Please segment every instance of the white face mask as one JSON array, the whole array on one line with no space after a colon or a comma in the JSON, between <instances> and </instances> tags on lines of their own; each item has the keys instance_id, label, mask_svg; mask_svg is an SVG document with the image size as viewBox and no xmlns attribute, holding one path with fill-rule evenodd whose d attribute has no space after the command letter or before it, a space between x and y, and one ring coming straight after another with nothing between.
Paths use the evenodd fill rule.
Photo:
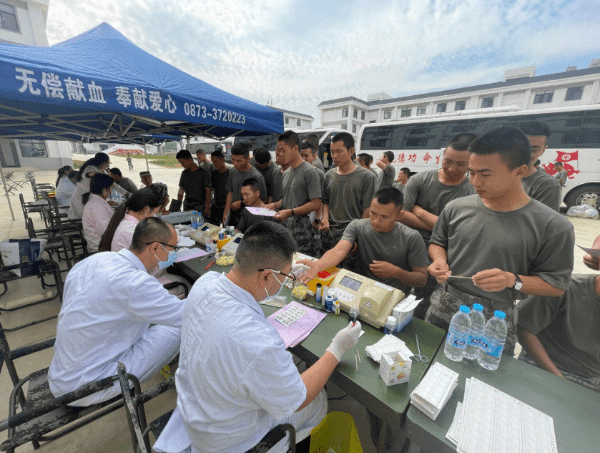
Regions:
<instances>
[{"instance_id":1,"label":"white face mask","mask_svg":"<svg viewBox=\"0 0 600 453\"><path fill-rule=\"evenodd\" d=\"M274 272L273 274L274 276L280 284L279 290L274 294L270 296L266 287L264 288L267 296L264 300L269 300L278 297L283 288L285 280L285 277L283 282L280 282Z\"/></svg>"}]
</instances>

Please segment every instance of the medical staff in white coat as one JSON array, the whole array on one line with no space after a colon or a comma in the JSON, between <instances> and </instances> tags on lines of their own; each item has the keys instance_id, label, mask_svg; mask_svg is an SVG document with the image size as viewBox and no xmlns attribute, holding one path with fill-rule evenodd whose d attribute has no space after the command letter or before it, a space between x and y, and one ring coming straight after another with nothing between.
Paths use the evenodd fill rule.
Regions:
<instances>
[{"instance_id":1,"label":"medical staff in white coat","mask_svg":"<svg viewBox=\"0 0 600 453\"><path fill-rule=\"evenodd\" d=\"M78 263L68 274L64 288L64 297L58 321L54 354L48 374L50 390L57 397L72 391L88 383L116 374L118 361L124 363L128 372L134 374L142 381L148 380L176 357L179 351L183 301L169 294L155 278L147 273L154 268L168 266L175 258L177 234L172 226L158 218L148 218L137 224L130 249L122 249L119 253L109 252L95 254ZM106 400L120 393L119 384L113 387L77 401L74 405L85 406Z\"/></svg>"},{"instance_id":2,"label":"medical staff in white coat","mask_svg":"<svg viewBox=\"0 0 600 453\"><path fill-rule=\"evenodd\" d=\"M135 193L123 204L116 209L107 228L102 237L98 250L118 252L124 248L129 248L131 244L134 231L138 223L145 218L152 217L156 215L160 210L164 200L160 198L163 192L158 188L143 188ZM184 278L168 273L166 269L157 269L150 272L156 278L164 285L175 282L182 283L190 290L190 285ZM184 299L186 292L180 285L168 291L172 294Z\"/></svg>"},{"instance_id":3,"label":"medical staff in white coat","mask_svg":"<svg viewBox=\"0 0 600 453\"><path fill-rule=\"evenodd\" d=\"M90 192L83 195L84 207L82 221L84 236L87 242L88 251L93 252L97 251L100 240L107 228L114 212L112 207L108 204L107 199L110 195L114 181L110 176L102 174L97 174L92 177L90 184Z\"/></svg>"}]
</instances>

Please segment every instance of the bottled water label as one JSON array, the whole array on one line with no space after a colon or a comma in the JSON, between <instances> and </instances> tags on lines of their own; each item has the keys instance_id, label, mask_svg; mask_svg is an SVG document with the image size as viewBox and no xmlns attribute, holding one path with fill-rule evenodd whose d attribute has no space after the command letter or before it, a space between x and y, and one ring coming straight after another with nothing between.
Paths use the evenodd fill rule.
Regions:
<instances>
[{"instance_id":1,"label":"bottled water label","mask_svg":"<svg viewBox=\"0 0 600 453\"><path fill-rule=\"evenodd\" d=\"M459 349L463 349L466 347L466 343L465 339L457 336L449 332L448 335L447 339L447 343L451 346L455 347Z\"/></svg>"},{"instance_id":2,"label":"bottled water label","mask_svg":"<svg viewBox=\"0 0 600 453\"><path fill-rule=\"evenodd\" d=\"M503 344L493 340L487 338L482 340L482 348L488 356L496 357L496 358L501 356L503 349Z\"/></svg>"},{"instance_id":3,"label":"bottled water label","mask_svg":"<svg viewBox=\"0 0 600 453\"><path fill-rule=\"evenodd\" d=\"M468 345L468 346L477 347L483 348L484 342L482 338L481 337L477 337L469 336Z\"/></svg>"}]
</instances>

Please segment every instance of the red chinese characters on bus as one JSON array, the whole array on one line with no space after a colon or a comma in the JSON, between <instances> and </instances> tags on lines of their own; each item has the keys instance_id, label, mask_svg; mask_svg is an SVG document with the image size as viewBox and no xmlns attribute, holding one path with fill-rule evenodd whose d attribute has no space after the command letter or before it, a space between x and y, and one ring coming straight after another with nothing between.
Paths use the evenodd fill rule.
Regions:
<instances>
[{"instance_id":1,"label":"red chinese characters on bus","mask_svg":"<svg viewBox=\"0 0 600 453\"><path fill-rule=\"evenodd\" d=\"M405 163L405 155L404 153L400 153L398 156L397 161L399 163Z\"/></svg>"},{"instance_id":2,"label":"red chinese characters on bus","mask_svg":"<svg viewBox=\"0 0 600 453\"><path fill-rule=\"evenodd\" d=\"M416 162L416 153L412 154L408 156L408 161L414 163Z\"/></svg>"},{"instance_id":3,"label":"red chinese characters on bus","mask_svg":"<svg viewBox=\"0 0 600 453\"><path fill-rule=\"evenodd\" d=\"M424 163L427 164L429 160L433 159L432 158L432 157L427 151L425 155L423 158Z\"/></svg>"}]
</instances>

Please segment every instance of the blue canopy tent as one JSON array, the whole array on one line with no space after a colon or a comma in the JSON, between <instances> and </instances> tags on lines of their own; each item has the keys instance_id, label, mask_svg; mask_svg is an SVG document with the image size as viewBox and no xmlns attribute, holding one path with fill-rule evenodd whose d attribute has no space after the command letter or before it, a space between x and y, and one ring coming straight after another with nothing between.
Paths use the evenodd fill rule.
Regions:
<instances>
[{"instance_id":1,"label":"blue canopy tent","mask_svg":"<svg viewBox=\"0 0 600 453\"><path fill-rule=\"evenodd\" d=\"M49 47L31 47L9 44L0 44L0 137L8 139L32 139L145 144L149 136L164 135L175 137L205 136L219 139L242 133L246 136L283 132L283 113L230 94L179 70L139 48L108 24L102 24L74 38Z\"/></svg>"}]
</instances>

